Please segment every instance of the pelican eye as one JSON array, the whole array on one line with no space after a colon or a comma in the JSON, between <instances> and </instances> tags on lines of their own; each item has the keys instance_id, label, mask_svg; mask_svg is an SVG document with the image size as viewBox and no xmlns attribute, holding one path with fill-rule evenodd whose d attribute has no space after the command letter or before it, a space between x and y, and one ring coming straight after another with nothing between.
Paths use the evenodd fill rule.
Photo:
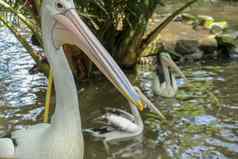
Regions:
<instances>
[{"instance_id":1,"label":"pelican eye","mask_svg":"<svg viewBox=\"0 0 238 159\"><path fill-rule=\"evenodd\" d=\"M64 5L62 3L58 2L57 1L56 6L58 9L64 9Z\"/></svg>"}]
</instances>

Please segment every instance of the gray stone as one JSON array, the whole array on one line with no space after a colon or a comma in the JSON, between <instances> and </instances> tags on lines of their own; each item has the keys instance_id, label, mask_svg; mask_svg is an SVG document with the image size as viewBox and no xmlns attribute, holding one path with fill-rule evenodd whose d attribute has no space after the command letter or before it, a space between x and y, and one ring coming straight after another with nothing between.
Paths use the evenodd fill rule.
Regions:
<instances>
[{"instance_id":1,"label":"gray stone","mask_svg":"<svg viewBox=\"0 0 238 159\"><path fill-rule=\"evenodd\" d=\"M189 55L197 52L199 47L199 42L196 40L179 40L176 42L175 51L182 55Z\"/></svg>"},{"instance_id":2,"label":"gray stone","mask_svg":"<svg viewBox=\"0 0 238 159\"><path fill-rule=\"evenodd\" d=\"M214 36L208 36L208 37L201 39L199 43L200 43L200 49L206 54L212 54L217 50L218 46L217 41Z\"/></svg>"}]
</instances>

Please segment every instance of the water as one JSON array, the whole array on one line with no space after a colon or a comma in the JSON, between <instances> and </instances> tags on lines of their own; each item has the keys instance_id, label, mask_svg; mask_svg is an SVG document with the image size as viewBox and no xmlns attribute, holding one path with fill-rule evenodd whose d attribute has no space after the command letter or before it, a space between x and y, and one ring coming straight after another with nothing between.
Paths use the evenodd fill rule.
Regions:
<instances>
[{"instance_id":1,"label":"water","mask_svg":"<svg viewBox=\"0 0 238 159\"><path fill-rule=\"evenodd\" d=\"M171 99L155 97L151 91L151 72L144 70L141 85L151 99L168 119L165 123L161 121L154 115L145 110L142 114L145 124L145 131L143 136L137 140L127 141L119 143L110 144L110 153L107 154L101 141L98 141L88 136L85 136L85 142L86 146L85 151L86 159L190 159L238 159L238 99L238 60L234 59L226 62L190 65L182 68L190 82L190 85L184 85L182 79L177 80L180 88L176 97ZM41 74L30 75L28 71L34 63L25 51L8 30L1 28L0 33L0 44L0 134L3 134L6 129L19 129L36 123L41 121L41 114L43 110L44 99L47 83L46 78ZM82 83L80 91L80 109L84 128L94 127L96 124L91 121L103 111L105 107L114 107L129 110L126 102L110 83L103 78ZM133 82L136 81L133 75L130 78Z\"/></svg>"},{"instance_id":2,"label":"water","mask_svg":"<svg viewBox=\"0 0 238 159\"><path fill-rule=\"evenodd\" d=\"M208 64L198 64L183 68L184 71L190 82L190 85L180 85L180 88L175 99L168 99L156 97L154 98L150 88L152 84L142 85L142 86L146 87L147 93L166 115L169 120L168 123L157 125L159 121L152 117L146 118L145 121L150 132L147 137L155 136L152 141L158 145L163 145L160 151L164 150L164 154L160 154L162 158L203 159L217 158L220 159L230 158L234 159L238 158L238 141L237 143L238 135L238 121L237 123L238 118L237 114L238 108L237 95L238 97L238 82L236 79L238 76L237 72L238 64L238 60L233 60L229 62ZM151 78L150 73L146 73L141 80L147 83L151 82ZM182 83L182 79L177 82Z\"/></svg>"},{"instance_id":3,"label":"water","mask_svg":"<svg viewBox=\"0 0 238 159\"><path fill-rule=\"evenodd\" d=\"M22 47L19 43L11 33L11 32L1 27L0 32L0 80L0 113L0 124L2 120L8 120L9 122L3 125L7 127L11 127L20 123L32 123L34 120L36 123L36 118L42 111L43 105L42 94L44 94L47 86L47 79L43 75L39 73L34 75L29 75L29 70L34 64L34 62L26 51Z\"/></svg>"}]
</instances>

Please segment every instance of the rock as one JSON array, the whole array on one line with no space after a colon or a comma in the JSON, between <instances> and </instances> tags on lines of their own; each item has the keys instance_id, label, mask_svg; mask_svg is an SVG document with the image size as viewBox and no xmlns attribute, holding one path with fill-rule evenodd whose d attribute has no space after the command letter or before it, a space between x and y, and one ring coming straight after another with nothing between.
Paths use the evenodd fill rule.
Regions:
<instances>
[{"instance_id":1,"label":"rock","mask_svg":"<svg viewBox=\"0 0 238 159\"><path fill-rule=\"evenodd\" d=\"M199 47L199 42L196 40L179 40L176 42L175 51L182 55L187 55L192 54L197 52Z\"/></svg>"},{"instance_id":2,"label":"rock","mask_svg":"<svg viewBox=\"0 0 238 159\"><path fill-rule=\"evenodd\" d=\"M209 27L211 33L215 34L219 34L223 33L224 30L227 29L228 25L226 21L222 21L220 22L216 22L212 23Z\"/></svg>"},{"instance_id":3,"label":"rock","mask_svg":"<svg viewBox=\"0 0 238 159\"><path fill-rule=\"evenodd\" d=\"M207 36L209 37L205 37L199 40L201 41L199 41L200 49L206 54L213 54L215 51L216 53L216 51L218 47L217 41L215 37L216 36Z\"/></svg>"},{"instance_id":4,"label":"rock","mask_svg":"<svg viewBox=\"0 0 238 159\"><path fill-rule=\"evenodd\" d=\"M218 45L230 45L236 47L234 46L238 46L238 31L235 32L223 34L220 34L215 37L218 43Z\"/></svg>"},{"instance_id":5,"label":"rock","mask_svg":"<svg viewBox=\"0 0 238 159\"><path fill-rule=\"evenodd\" d=\"M184 56L182 59L182 61L194 62L192 61L197 60L198 60L202 58L204 53L202 52L204 51L200 50L199 46L199 42L196 40L180 40L178 41L177 42L175 47L175 51Z\"/></svg>"},{"instance_id":6,"label":"rock","mask_svg":"<svg viewBox=\"0 0 238 159\"><path fill-rule=\"evenodd\" d=\"M195 61L200 60L202 58L204 54L201 50L197 50L197 52L192 54L186 55L182 58L181 58L180 62L186 62L191 63Z\"/></svg>"},{"instance_id":7,"label":"rock","mask_svg":"<svg viewBox=\"0 0 238 159\"><path fill-rule=\"evenodd\" d=\"M184 22L188 23L188 24L192 23L197 20L196 16L190 15L192 14L184 13L179 15L175 18L175 21Z\"/></svg>"},{"instance_id":8,"label":"rock","mask_svg":"<svg viewBox=\"0 0 238 159\"><path fill-rule=\"evenodd\" d=\"M233 55L234 49L238 47L238 32L232 32L234 33L230 33L222 34L218 35L215 37L218 43L218 50L221 56L221 57L228 58L229 58L232 53Z\"/></svg>"},{"instance_id":9,"label":"rock","mask_svg":"<svg viewBox=\"0 0 238 159\"><path fill-rule=\"evenodd\" d=\"M199 15L197 16L198 22L198 23L206 28L210 29L209 28L209 26L215 21L213 17L204 15Z\"/></svg>"},{"instance_id":10,"label":"rock","mask_svg":"<svg viewBox=\"0 0 238 159\"><path fill-rule=\"evenodd\" d=\"M225 21L218 21L216 22L213 17L208 16L204 15L200 15L196 18L198 19L197 21L198 25L200 25L209 30L211 30L209 31L213 34L219 34L223 32L224 30L228 28L228 23Z\"/></svg>"},{"instance_id":11,"label":"rock","mask_svg":"<svg viewBox=\"0 0 238 159\"><path fill-rule=\"evenodd\" d=\"M226 58L229 53L227 54L234 46L238 46L238 32L234 32L228 35L223 33L219 34L211 34L210 30L206 29L202 26L199 27L202 29L194 30L192 25L187 24L178 22L172 22L160 33L160 42L165 44L167 50L173 51L181 55L180 61L184 61L182 60L193 62L194 60L198 60L202 58L206 58L207 59L220 57L222 58L224 54ZM215 22L213 18L208 16L200 17L200 21L208 21L205 23L213 23L214 29L220 30L217 28L219 22Z\"/></svg>"},{"instance_id":12,"label":"rock","mask_svg":"<svg viewBox=\"0 0 238 159\"><path fill-rule=\"evenodd\" d=\"M204 54L203 51L202 51L198 49L197 50L197 51L190 55L190 59L191 58L193 59L190 61L199 60L203 57Z\"/></svg>"}]
</instances>

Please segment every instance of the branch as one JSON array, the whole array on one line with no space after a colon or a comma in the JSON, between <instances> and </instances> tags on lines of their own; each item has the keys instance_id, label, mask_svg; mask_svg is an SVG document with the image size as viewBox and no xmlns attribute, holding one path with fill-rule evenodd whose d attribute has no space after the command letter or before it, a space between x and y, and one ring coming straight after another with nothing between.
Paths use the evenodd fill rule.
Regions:
<instances>
[{"instance_id":1,"label":"branch","mask_svg":"<svg viewBox=\"0 0 238 159\"><path fill-rule=\"evenodd\" d=\"M141 44L141 48L144 50L158 35L174 18L184 10L190 6L198 0L193 0L187 3L183 6L177 10L168 17L160 24L143 40Z\"/></svg>"},{"instance_id":2,"label":"branch","mask_svg":"<svg viewBox=\"0 0 238 159\"><path fill-rule=\"evenodd\" d=\"M42 46L42 41L41 36L38 32L34 27L34 24L29 21L24 15L20 13L5 2L2 0L0 0L0 6L4 7L4 8L13 13L32 31L33 35L34 33Z\"/></svg>"},{"instance_id":3,"label":"branch","mask_svg":"<svg viewBox=\"0 0 238 159\"><path fill-rule=\"evenodd\" d=\"M28 42L13 25L5 20L2 16L0 16L0 20L4 25L5 26L13 33L18 40L28 52L33 59L36 62L37 66L41 69L39 70L45 74L47 74L49 70L48 65L44 64L41 62L41 58L33 48Z\"/></svg>"}]
</instances>

